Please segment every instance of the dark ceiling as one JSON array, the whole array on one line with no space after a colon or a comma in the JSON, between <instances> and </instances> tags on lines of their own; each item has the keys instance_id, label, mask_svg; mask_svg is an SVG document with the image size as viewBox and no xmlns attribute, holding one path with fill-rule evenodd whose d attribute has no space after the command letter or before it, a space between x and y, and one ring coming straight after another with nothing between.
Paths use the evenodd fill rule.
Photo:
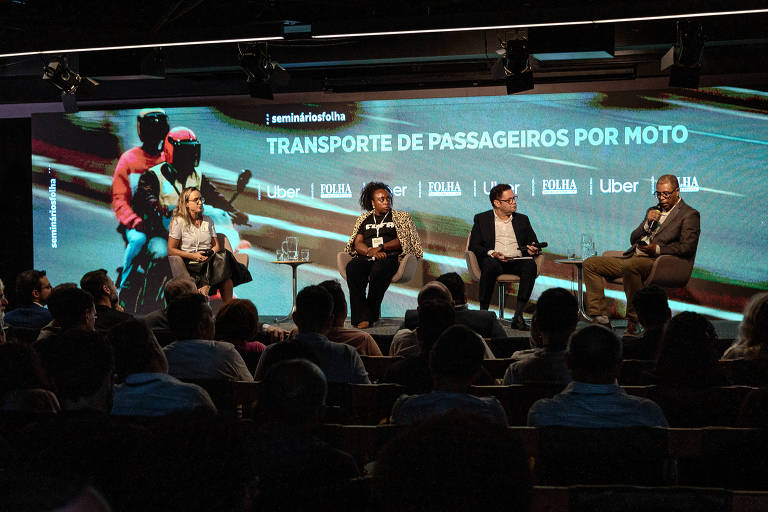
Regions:
<instances>
[{"instance_id":1,"label":"dark ceiling","mask_svg":"<svg viewBox=\"0 0 768 512\"><path fill-rule=\"evenodd\" d=\"M117 100L135 98L248 94L245 76L238 64L237 43L177 47L164 45L175 42L280 36L285 26L311 25L311 34L267 43L272 59L283 65L290 75L289 81L272 84L275 92L352 91L480 86L496 84L490 73L500 41L517 37L519 30L492 29L420 34L312 39L310 35L510 25L668 15L681 16L700 12L768 8L768 1L642 1L630 2L599 0L522 2L490 0L484 2L421 0L400 1L266 0L139 2L0 0L0 54L135 44L158 45L153 48L112 51L82 51L66 54L72 68L86 76L99 77L102 84L86 96L84 91L77 92L80 99ZM675 20L613 23L616 55L610 59L534 61L535 83L631 79L661 76L660 59L675 41ZM701 18L706 39L703 75L758 76L766 71L768 60L768 14L744 14ZM59 91L40 80L43 65L54 55L31 55L0 58L0 103L56 101ZM528 35L532 42L544 30L530 27ZM569 41L547 33L548 40L559 40L567 47Z\"/></svg>"}]
</instances>

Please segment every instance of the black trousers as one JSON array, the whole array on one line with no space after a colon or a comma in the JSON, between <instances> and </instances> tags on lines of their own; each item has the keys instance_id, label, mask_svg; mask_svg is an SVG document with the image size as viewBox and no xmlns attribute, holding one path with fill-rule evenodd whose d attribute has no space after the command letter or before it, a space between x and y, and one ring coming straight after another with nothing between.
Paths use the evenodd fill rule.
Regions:
<instances>
[{"instance_id":1,"label":"black trousers","mask_svg":"<svg viewBox=\"0 0 768 512\"><path fill-rule=\"evenodd\" d=\"M363 257L355 257L346 265L347 281L350 299L351 319L353 327L365 320L372 323L380 318L380 308L384 295L390 284L392 276L397 272L399 265L398 256L391 256L381 260L371 261ZM366 285L368 289L368 293L366 298Z\"/></svg>"},{"instance_id":2,"label":"black trousers","mask_svg":"<svg viewBox=\"0 0 768 512\"><path fill-rule=\"evenodd\" d=\"M532 292L537 274L537 264L532 260L521 260L502 262L494 258L487 257L480 263L481 267L481 277L479 283L479 300L481 309L488 309L496 284L497 277L502 274L514 274L520 277L517 299L518 306L515 311L516 316L522 313L521 309L528 301Z\"/></svg>"}]
</instances>

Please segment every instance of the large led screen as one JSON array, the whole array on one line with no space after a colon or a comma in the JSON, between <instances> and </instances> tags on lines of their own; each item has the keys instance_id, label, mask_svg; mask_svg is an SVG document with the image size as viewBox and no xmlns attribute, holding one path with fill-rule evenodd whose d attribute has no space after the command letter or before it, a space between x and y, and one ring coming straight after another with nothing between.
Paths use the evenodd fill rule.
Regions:
<instances>
[{"instance_id":1,"label":"large led screen","mask_svg":"<svg viewBox=\"0 0 768 512\"><path fill-rule=\"evenodd\" d=\"M235 225L223 211L216 216L216 230L227 235L236 251L248 254L253 281L235 288L236 295L255 301L262 315L284 315L291 309L291 268L273 263L275 252L287 236L297 236L300 248L309 249L312 262L297 269L298 287L339 276L336 261L360 212L358 197L363 183L373 180L388 182L394 192L394 208L411 212L425 251L421 270L412 282L393 284L383 302L383 316L398 316L415 304L416 289L424 282L445 271L458 271L469 281L463 254L474 214L489 209L488 191L495 183L510 183L519 195L518 210L528 215L540 240L549 242L543 274L537 280L534 296L552 285L574 288L573 268L553 261L573 253L580 255L582 233L593 237L598 252L627 248L629 235L656 201L652 194L656 178L667 173L678 176L683 199L701 212L701 236L692 280L686 290L673 292L675 309L691 309L722 318L738 319L744 296L768 287L768 215L768 181L763 170L768 159L768 100L763 92L717 87L683 96L669 91L565 94L374 101L318 104L232 105L165 109L171 127L186 127L195 133L202 149L198 172L209 179L226 199L233 199L240 171L248 169L253 175L232 205L249 216L249 225ZM113 177L120 154L140 144L137 132L137 109L34 116L32 129L35 268L45 268L54 284L78 280L87 271L105 267L114 278L124 262L126 242L110 202ZM138 255L137 271L142 273L149 257ZM144 307L156 306L150 289ZM469 285L470 298L476 298L476 285ZM619 288L608 296L623 298Z\"/></svg>"}]
</instances>

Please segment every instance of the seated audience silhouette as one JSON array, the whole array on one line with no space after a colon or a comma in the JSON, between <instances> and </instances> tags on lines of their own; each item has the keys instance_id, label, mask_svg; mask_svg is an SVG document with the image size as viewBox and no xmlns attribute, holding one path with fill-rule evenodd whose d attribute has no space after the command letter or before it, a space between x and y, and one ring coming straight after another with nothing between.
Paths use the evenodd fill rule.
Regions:
<instances>
[{"instance_id":1,"label":"seated audience silhouette","mask_svg":"<svg viewBox=\"0 0 768 512\"><path fill-rule=\"evenodd\" d=\"M414 424L436 415L442 414L452 410L460 410L485 417L491 421L507 425L506 414L500 402L494 397L477 397L468 393L470 386L477 375L482 370L483 356L482 342L474 332L466 326L454 325L445 330L438 338L430 353L429 363L433 382L433 392L417 395L403 395L394 404L390 421L396 424Z\"/></svg>"},{"instance_id":2,"label":"seated audience silhouette","mask_svg":"<svg viewBox=\"0 0 768 512\"><path fill-rule=\"evenodd\" d=\"M296 309L293 314L293 319L299 332L293 341L307 350L316 361L324 373L328 382L341 383L370 383L366 370L359 355L352 346L331 342L326 335L330 329L333 321L333 299L326 289L319 286L314 285L303 288L296 296ZM281 344L277 343L267 347L259 362L255 375L256 380L262 379L265 374L266 361L270 360L270 351Z\"/></svg>"},{"instance_id":3,"label":"seated audience silhouette","mask_svg":"<svg viewBox=\"0 0 768 512\"><path fill-rule=\"evenodd\" d=\"M132 319L113 327L108 336L115 354L115 367L118 384L114 389L114 397L111 414L119 416L161 416L177 412L199 411L216 414L216 408L207 392L202 388L194 384L182 382L168 374L168 363L162 350L147 327L140 321Z\"/></svg>"},{"instance_id":4,"label":"seated audience silhouette","mask_svg":"<svg viewBox=\"0 0 768 512\"><path fill-rule=\"evenodd\" d=\"M718 358L715 345L717 338L716 330L710 321L702 315L692 312L680 312L669 321L662 339L659 355L651 380L658 385L682 388L702 388L729 385L725 375L717 364Z\"/></svg>"},{"instance_id":5,"label":"seated audience silhouette","mask_svg":"<svg viewBox=\"0 0 768 512\"><path fill-rule=\"evenodd\" d=\"M562 392L552 398L539 400L531 406L528 416L528 425L541 427L546 426L558 426L592 428L612 428L642 426L668 426L661 408L651 400L629 395L617 384L622 358L622 341L610 330L599 325L590 325L575 332L568 341L567 360L573 379Z\"/></svg>"},{"instance_id":6,"label":"seated audience silhouette","mask_svg":"<svg viewBox=\"0 0 768 512\"><path fill-rule=\"evenodd\" d=\"M658 356L660 343L665 327L671 316L671 311L668 305L668 298L664 289L655 285L650 285L639 290L633 297L633 303L640 324L644 329L641 337L624 337L623 342L623 359L655 360Z\"/></svg>"},{"instance_id":7,"label":"seated audience silhouette","mask_svg":"<svg viewBox=\"0 0 768 512\"><path fill-rule=\"evenodd\" d=\"M451 295L455 312L455 323L467 326L484 338L503 338L507 336L506 332L493 311L485 310L470 310L466 301L465 284L460 275L454 272L441 274L436 280L447 287ZM414 329L418 323L418 310L408 310L405 314L404 321L400 328Z\"/></svg>"},{"instance_id":8,"label":"seated audience silhouette","mask_svg":"<svg viewBox=\"0 0 768 512\"><path fill-rule=\"evenodd\" d=\"M362 329L344 327L344 323L347 316L347 302L342 288L338 280L327 280L318 284L331 294L334 306L333 311L333 324L327 335L330 340L335 342L347 344L355 348L360 355L378 356L382 355L380 348L371 335Z\"/></svg>"},{"instance_id":9,"label":"seated audience silhouette","mask_svg":"<svg viewBox=\"0 0 768 512\"><path fill-rule=\"evenodd\" d=\"M372 476L372 500L381 512L460 512L474 510L486 512L523 512L529 510L531 483L528 460L520 440L502 425L484 418L456 411L432 418L411 428L402 436L389 443L378 458Z\"/></svg>"},{"instance_id":10,"label":"seated audience silhouette","mask_svg":"<svg viewBox=\"0 0 768 512\"><path fill-rule=\"evenodd\" d=\"M745 306L742 323L740 323L738 336L733 345L723 354L722 359L768 359L768 292L755 294Z\"/></svg>"},{"instance_id":11,"label":"seated audience silhouette","mask_svg":"<svg viewBox=\"0 0 768 512\"><path fill-rule=\"evenodd\" d=\"M233 299L221 307L216 316L215 327L215 338L220 341L228 342L235 346L251 372L255 371L259 358L266 348L264 344L256 340L259 333L259 316L257 308L249 299Z\"/></svg>"},{"instance_id":12,"label":"seated audience silhouette","mask_svg":"<svg viewBox=\"0 0 768 512\"><path fill-rule=\"evenodd\" d=\"M194 281L188 278L176 277L167 281L164 287L164 306L149 313L142 319L152 331L161 346L164 346L174 341L170 328L167 315L168 305L181 295L198 293Z\"/></svg>"},{"instance_id":13,"label":"seated audience silhouette","mask_svg":"<svg viewBox=\"0 0 768 512\"><path fill-rule=\"evenodd\" d=\"M54 388L63 411L83 410L108 414L112 408L114 360L112 347L103 336L92 330L74 328L65 330L47 341L46 350L41 360Z\"/></svg>"},{"instance_id":14,"label":"seated audience silhouette","mask_svg":"<svg viewBox=\"0 0 768 512\"><path fill-rule=\"evenodd\" d=\"M52 290L51 285L45 271L27 270L18 275L16 281L16 301L19 305L5 314L4 322L15 327L34 329L40 329L52 320L52 315L45 307Z\"/></svg>"},{"instance_id":15,"label":"seated audience silhouette","mask_svg":"<svg viewBox=\"0 0 768 512\"><path fill-rule=\"evenodd\" d=\"M266 420L252 435L246 446L259 479L255 510L306 510L308 503L320 510L331 510L347 482L359 474L353 458L347 453L335 449L313 436L322 421L327 390L326 380L321 368L303 358L278 362L267 371L263 384L263 391L260 407Z\"/></svg>"},{"instance_id":16,"label":"seated audience silhouette","mask_svg":"<svg viewBox=\"0 0 768 512\"><path fill-rule=\"evenodd\" d=\"M9 343L0 345L0 411L19 411L37 413L57 412L61 409L55 394L50 389L51 387L36 352L27 344Z\"/></svg>"},{"instance_id":17,"label":"seated audience silhouette","mask_svg":"<svg viewBox=\"0 0 768 512\"><path fill-rule=\"evenodd\" d=\"M129 314L124 312L118 303L118 297L117 290L113 281L108 275L107 271L103 269L98 269L87 273L80 279L80 288L86 291L92 295L96 309L96 316L95 329L102 334L106 334L112 327L129 319L134 318Z\"/></svg>"},{"instance_id":18,"label":"seated audience silhouette","mask_svg":"<svg viewBox=\"0 0 768 512\"><path fill-rule=\"evenodd\" d=\"M53 318L48 324L41 329L34 347L40 353L44 348L47 339L68 329L77 328L89 331L95 331L96 311L92 296L87 292L78 288L74 283L64 283L56 287L53 291L48 302Z\"/></svg>"},{"instance_id":19,"label":"seated audience silhouette","mask_svg":"<svg viewBox=\"0 0 768 512\"><path fill-rule=\"evenodd\" d=\"M405 386L407 394L415 394L426 393L432 390L432 378L429 366L429 356L434 343L447 328L454 324L454 311L450 304L442 301L425 301L420 304L418 310L418 326L416 330L420 349L419 356L409 357L396 362L389 367L381 381L387 383L395 383Z\"/></svg>"},{"instance_id":20,"label":"seated audience silhouette","mask_svg":"<svg viewBox=\"0 0 768 512\"><path fill-rule=\"evenodd\" d=\"M537 382L552 382L567 383L571 381L571 374L566 362L566 348L569 337L575 329L578 321L578 304L576 298L568 291L562 288L551 288L544 291L537 301L531 324L531 342L535 349L515 352L512 357L518 360L511 363L504 376L504 385Z\"/></svg>"},{"instance_id":21,"label":"seated audience silhouette","mask_svg":"<svg viewBox=\"0 0 768 512\"><path fill-rule=\"evenodd\" d=\"M389 355L394 356L411 357L418 356L421 351L419 346L417 330L418 321L417 319L418 309L410 317L414 327L408 328L401 327L395 334L389 348ZM427 301L440 301L448 303L452 307L454 306L453 299L450 291L446 285L439 281L435 280L427 283L422 287L417 296L417 304L419 305ZM484 350L484 358L493 359L494 355L485 342L481 339ZM454 320L458 314L454 312Z\"/></svg>"},{"instance_id":22,"label":"seated audience silhouette","mask_svg":"<svg viewBox=\"0 0 768 512\"><path fill-rule=\"evenodd\" d=\"M169 304L167 313L171 331L177 340L163 348L168 364L168 373L179 379L213 379L253 381L252 376L242 358L231 343L213 341L214 331L213 314L206 297L198 293L182 295Z\"/></svg>"}]
</instances>

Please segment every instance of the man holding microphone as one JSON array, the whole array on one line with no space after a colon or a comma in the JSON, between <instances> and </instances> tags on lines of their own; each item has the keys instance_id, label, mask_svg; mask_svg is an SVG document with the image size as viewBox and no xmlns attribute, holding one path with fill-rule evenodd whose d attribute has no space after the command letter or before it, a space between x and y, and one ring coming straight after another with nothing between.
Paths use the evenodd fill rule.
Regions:
<instances>
[{"instance_id":1,"label":"man holding microphone","mask_svg":"<svg viewBox=\"0 0 768 512\"><path fill-rule=\"evenodd\" d=\"M700 213L681 200L678 180L674 175L668 174L660 177L657 182L655 195L658 200L658 205L648 209L645 218L630 236L631 247L620 257L600 256L591 257L584 261L583 266L586 289L586 303L587 313L597 323L610 326L604 302L603 278L610 279L622 277L627 303L627 325L625 336L638 336L638 319L632 303L633 295L643 287L643 283L649 274L657 256L667 254L691 260L695 257L700 233Z\"/></svg>"}]
</instances>

